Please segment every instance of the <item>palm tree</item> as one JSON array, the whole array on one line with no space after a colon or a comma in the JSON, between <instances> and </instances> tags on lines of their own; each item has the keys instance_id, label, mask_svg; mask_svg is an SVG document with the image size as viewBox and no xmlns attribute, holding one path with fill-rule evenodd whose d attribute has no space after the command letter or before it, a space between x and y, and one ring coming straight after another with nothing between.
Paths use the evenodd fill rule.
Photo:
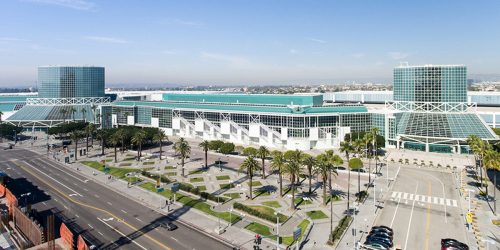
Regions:
<instances>
[{"instance_id":1,"label":"palm tree","mask_svg":"<svg viewBox=\"0 0 500 250\"><path fill-rule=\"evenodd\" d=\"M303 158L302 162L306 167L308 172L309 182L309 194L312 194L312 181L313 169L316 165L317 162L315 158L312 156L308 154L304 154L304 158Z\"/></svg>"},{"instance_id":2,"label":"palm tree","mask_svg":"<svg viewBox=\"0 0 500 250\"><path fill-rule=\"evenodd\" d=\"M257 152L257 154L261 160L262 162L262 178L264 179L266 178L265 171L265 160L268 156L270 152L269 151L265 146L260 146Z\"/></svg>"},{"instance_id":3,"label":"palm tree","mask_svg":"<svg viewBox=\"0 0 500 250\"><path fill-rule=\"evenodd\" d=\"M81 108L82 118L83 118L85 122L87 122L86 119L86 114L87 110L83 107Z\"/></svg>"},{"instance_id":4,"label":"palm tree","mask_svg":"<svg viewBox=\"0 0 500 250\"><path fill-rule=\"evenodd\" d=\"M1 110L0 112L0 124L2 121L2 117L4 114Z\"/></svg>"},{"instance_id":5,"label":"palm tree","mask_svg":"<svg viewBox=\"0 0 500 250\"><path fill-rule=\"evenodd\" d=\"M79 131L76 131L72 132L70 136L71 140L73 140L73 141L75 145L75 161L77 161L78 142L78 141L82 136L81 132Z\"/></svg>"},{"instance_id":6,"label":"palm tree","mask_svg":"<svg viewBox=\"0 0 500 250\"><path fill-rule=\"evenodd\" d=\"M333 166L331 169L329 179L330 183L332 180L332 173L336 175L338 175L336 168L333 167L338 167L342 165L343 164L343 160L342 159L339 155L335 154L330 159L330 161ZM331 182L330 185L331 187Z\"/></svg>"},{"instance_id":7,"label":"palm tree","mask_svg":"<svg viewBox=\"0 0 500 250\"><path fill-rule=\"evenodd\" d=\"M284 156L287 162L295 161L296 162L300 165L301 165L304 153L302 151L298 150L289 150L284 153ZM299 176L300 175L295 175L294 178L297 178L298 181ZM295 181L294 179L293 181Z\"/></svg>"},{"instance_id":8,"label":"palm tree","mask_svg":"<svg viewBox=\"0 0 500 250\"><path fill-rule=\"evenodd\" d=\"M345 154L347 163L348 161L349 163L349 155L353 150L351 143L348 141L344 141L340 143L340 152L346 153ZM350 186L351 174L351 170L348 166L348 174L347 193L347 201L348 199L347 206L347 210L351 209L350 208Z\"/></svg>"},{"instance_id":9,"label":"palm tree","mask_svg":"<svg viewBox=\"0 0 500 250\"><path fill-rule=\"evenodd\" d=\"M373 151L375 162L375 172L378 173L377 170L377 162L378 158L377 156L378 152L377 143L377 138L379 134L380 130L379 128L375 127L373 128L372 128L370 132L372 137L372 143Z\"/></svg>"},{"instance_id":10,"label":"palm tree","mask_svg":"<svg viewBox=\"0 0 500 250\"><path fill-rule=\"evenodd\" d=\"M138 147L138 153L137 151L138 161L142 155L142 144L145 143L146 139L146 132L142 129L141 129L138 131L132 136L131 141L132 143Z\"/></svg>"},{"instance_id":11,"label":"palm tree","mask_svg":"<svg viewBox=\"0 0 500 250\"><path fill-rule=\"evenodd\" d=\"M286 163L286 161L282 152L280 151L273 151L272 156L273 157L270 165L272 169L278 172L279 182L279 186L280 196L283 196L282 187L282 177L283 171L285 167Z\"/></svg>"},{"instance_id":12,"label":"palm tree","mask_svg":"<svg viewBox=\"0 0 500 250\"><path fill-rule=\"evenodd\" d=\"M168 141L168 138L163 131L164 130L158 129L157 133L153 136L153 141L157 143L159 143L160 147L160 154L159 156L161 161L162 157L162 148L163 140L167 139Z\"/></svg>"},{"instance_id":13,"label":"palm tree","mask_svg":"<svg viewBox=\"0 0 500 250\"><path fill-rule=\"evenodd\" d=\"M360 139L356 139L353 144L354 151L358 159L361 160L361 156L363 149L364 144L363 140ZM360 191L360 172L359 170L361 169L358 169L358 174L357 172L358 180L358 194ZM350 159L349 163L350 165L350 161L353 159Z\"/></svg>"},{"instance_id":14,"label":"palm tree","mask_svg":"<svg viewBox=\"0 0 500 250\"><path fill-rule=\"evenodd\" d=\"M120 138L121 145L120 150L120 151L123 155L124 149L125 143L124 145L125 138L127 135L124 129L123 128L119 128L115 133L118 138Z\"/></svg>"},{"instance_id":15,"label":"palm tree","mask_svg":"<svg viewBox=\"0 0 500 250\"><path fill-rule=\"evenodd\" d=\"M483 168L483 162L486 151L485 148L486 147L484 141L481 140L478 136L474 135L470 135L467 139L467 144L468 142L469 146L474 154L476 159L479 160L480 176L480 184L482 188L483 186L483 176L482 172Z\"/></svg>"},{"instance_id":16,"label":"palm tree","mask_svg":"<svg viewBox=\"0 0 500 250\"><path fill-rule=\"evenodd\" d=\"M210 142L206 140L202 141L199 145L199 147L203 149L205 156L205 168L208 169L208 153Z\"/></svg>"},{"instance_id":17,"label":"palm tree","mask_svg":"<svg viewBox=\"0 0 500 250\"><path fill-rule=\"evenodd\" d=\"M109 139L110 139L110 143L113 145L114 149L114 162L117 163L117 147L121 140L120 134L118 132L119 130L117 131L111 135Z\"/></svg>"},{"instance_id":18,"label":"palm tree","mask_svg":"<svg viewBox=\"0 0 500 250\"><path fill-rule=\"evenodd\" d=\"M66 119L66 113L69 112L65 109L67 108L63 108L59 110L59 112L63 117L63 123L65 123Z\"/></svg>"},{"instance_id":19,"label":"palm tree","mask_svg":"<svg viewBox=\"0 0 500 250\"><path fill-rule=\"evenodd\" d=\"M291 205L291 209L294 210L295 208L295 179L300 175L302 171L301 161L300 157L299 159L292 157L292 160L288 161L286 165L285 166L284 172L288 174L290 176L291 182L290 189L291 187L292 194ZM299 156L302 154L297 154L295 155ZM299 151L297 150L297 152L301 152Z\"/></svg>"},{"instance_id":20,"label":"palm tree","mask_svg":"<svg viewBox=\"0 0 500 250\"><path fill-rule=\"evenodd\" d=\"M85 129L84 133L85 131L86 141L86 150L88 153L89 145L89 136L92 136L95 130L95 125L91 123L89 123L85 128Z\"/></svg>"},{"instance_id":21,"label":"palm tree","mask_svg":"<svg viewBox=\"0 0 500 250\"><path fill-rule=\"evenodd\" d=\"M358 193L360 193L360 171L363 166L363 164L360 158L351 158L348 163L348 167L354 169L356 169L358 172Z\"/></svg>"},{"instance_id":22,"label":"palm tree","mask_svg":"<svg viewBox=\"0 0 500 250\"><path fill-rule=\"evenodd\" d=\"M255 171L258 171L260 167L258 162L255 160L253 156L248 156L243 162L240 166L240 171L246 171L247 175L249 179L249 198L253 200L252 183L253 185L252 181Z\"/></svg>"},{"instance_id":23,"label":"palm tree","mask_svg":"<svg viewBox=\"0 0 500 250\"><path fill-rule=\"evenodd\" d=\"M105 155L104 154L105 141L107 136L107 131L103 129L99 129L101 130L97 130L97 135L96 133L97 139L101 140L100 141L101 151L101 155Z\"/></svg>"},{"instance_id":24,"label":"palm tree","mask_svg":"<svg viewBox=\"0 0 500 250\"><path fill-rule=\"evenodd\" d=\"M182 172L182 176L186 176L184 174L184 169L185 159L189 157L190 151L191 149L189 144L185 139L181 137L177 142L175 142L173 147L176 153L180 155L181 160Z\"/></svg>"},{"instance_id":25,"label":"palm tree","mask_svg":"<svg viewBox=\"0 0 500 250\"><path fill-rule=\"evenodd\" d=\"M372 136L371 133L368 132L367 134L366 132L362 139L364 143L365 147L365 157L367 158L368 162L369 172L368 170L369 176L369 181L368 179L369 186L371 183L371 156L370 158L368 147L372 140Z\"/></svg>"},{"instance_id":26,"label":"palm tree","mask_svg":"<svg viewBox=\"0 0 500 250\"><path fill-rule=\"evenodd\" d=\"M98 115L97 113L94 117L94 123L96 123L96 120L99 125L100 123L102 128L101 115L102 117L102 115L98 113Z\"/></svg>"},{"instance_id":27,"label":"palm tree","mask_svg":"<svg viewBox=\"0 0 500 250\"><path fill-rule=\"evenodd\" d=\"M75 114L77 111L73 106L72 108L71 106L70 111L72 115L72 120L75 121Z\"/></svg>"},{"instance_id":28,"label":"palm tree","mask_svg":"<svg viewBox=\"0 0 500 250\"><path fill-rule=\"evenodd\" d=\"M324 153L319 155L318 155L316 159L318 163L317 163L315 168L315 172L320 175L322 180L323 196L323 205L327 206L326 205L326 201L327 203L326 196L327 198L326 191L327 187L328 175L332 167L329 157L325 154Z\"/></svg>"},{"instance_id":29,"label":"palm tree","mask_svg":"<svg viewBox=\"0 0 500 250\"><path fill-rule=\"evenodd\" d=\"M91 107L91 109L93 113L93 122L96 123L96 114L97 106L94 104L92 104Z\"/></svg>"},{"instance_id":30,"label":"palm tree","mask_svg":"<svg viewBox=\"0 0 500 250\"><path fill-rule=\"evenodd\" d=\"M327 157L332 165L333 165L333 159L335 155L333 150L326 150L324 153ZM332 184L331 175L329 175L328 182L329 191L332 192Z\"/></svg>"}]
</instances>

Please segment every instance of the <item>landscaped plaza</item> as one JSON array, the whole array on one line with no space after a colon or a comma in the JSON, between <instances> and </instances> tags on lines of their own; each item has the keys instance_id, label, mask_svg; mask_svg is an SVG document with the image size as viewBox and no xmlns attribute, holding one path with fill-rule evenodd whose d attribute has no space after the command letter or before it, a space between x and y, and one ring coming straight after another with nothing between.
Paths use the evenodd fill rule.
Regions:
<instances>
[{"instance_id":1,"label":"landscaped plaza","mask_svg":"<svg viewBox=\"0 0 500 250\"><path fill-rule=\"evenodd\" d=\"M332 236L335 245L349 249L350 235L337 227L354 226L346 211L358 210L357 229L370 227L384 216L384 207L388 206L394 193L393 189L402 169L436 172L447 174L458 181L463 170L474 163L472 156L462 156L401 150L389 150L378 157L376 170L375 160L353 151L349 152L349 158L360 157L363 170L358 170L351 163L350 182L346 154L337 150L327 153L318 151L283 151L281 192L279 171L280 161L273 150L269 149L264 159L265 179L262 173L262 161L257 148L230 145L221 146L225 143L209 140L205 167L205 151L201 140L185 140L178 137L164 137L162 141L161 160L159 141L145 143L140 153L137 143L124 144L123 152L120 141L113 145L112 139L102 155L99 138L90 139L89 151L67 166L95 178L100 178L110 186L121 184L125 189L120 192L130 193L142 202L149 202L152 207L166 211L203 229L231 241L252 247L252 235L257 234L264 236L263 245L275 246L278 226L282 249L298 242L293 240L293 232L301 227L300 243L306 248L328 248ZM24 146L36 148L41 152L60 161L74 152L74 143L68 147L69 153L55 148L47 152L45 146L48 140L37 140L33 145L28 141L21 142ZM301 160L299 170L295 172L294 189L291 189L291 170L285 170L296 152L302 153L301 159L307 159L309 154L314 160L310 177L306 160ZM189 153L185 154L183 167L182 151L176 150L180 145L179 140L189 146ZM175 195L175 203L171 203L174 197L172 190L173 183L180 183L180 189ZM79 149L86 149L86 138L79 138ZM321 163L324 157L330 167L325 170ZM358 187L363 195L361 202L357 199ZM347 210L347 196L349 186L350 210ZM367 189L369 179L377 188ZM48 142L53 145L60 142L51 137ZM47 138L42 133L36 132L38 138ZM332 173L331 189L329 185L330 169ZM373 216L373 207L377 207L376 216ZM249 155L255 162L248 164ZM253 173L250 181L249 168ZM188 211L199 216L188 215ZM210 150L218 144L218 149ZM329 234L332 227L334 234Z\"/></svg>"}]
</instances>

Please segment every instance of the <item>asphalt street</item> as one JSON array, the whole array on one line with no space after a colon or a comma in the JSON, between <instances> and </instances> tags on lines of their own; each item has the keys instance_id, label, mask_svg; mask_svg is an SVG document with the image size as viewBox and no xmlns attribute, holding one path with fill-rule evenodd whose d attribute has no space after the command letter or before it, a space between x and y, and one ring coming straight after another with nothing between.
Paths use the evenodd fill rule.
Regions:
<instances>
[{"instance_id":1,"label":"asphalt street","mask_svg":"<svg viewBox=\"0 0 500 250\"><path fill-rule=\"evenodd\" d=\"M429 170L410 167L401 167L398 177L392 188L385 198L385 206L377 220L376 225L384 225L394 228L394 245L408 250L415 249L440 249L440 240L444 238L453 238L463 242L467 243L465 223L457 189L458 186L452 174L443 172Z\"/></svg>"},{"instance_id":2,"label":"asphalt street","mask_svg":"<svg viewBox=\"0 0 500 250\"><path fill-rule=\"evenodd\" d=\"M63 211L64 217L72 224L77 224L77 230L83 232L85 238L100 249L231 249L231 248L209 237L178 222L174 222L179 228L171 232L158 226L161 222L168 221L169 218L100 184L88 179L77 172L64 167L46 158L46 157L24 149L0 150L0 169L5 172L13 179L20 179L25 178L32 186L44 191L48 198L33 197L33 208L39 211L50 210Z\"/></svg>"}]
</instances>

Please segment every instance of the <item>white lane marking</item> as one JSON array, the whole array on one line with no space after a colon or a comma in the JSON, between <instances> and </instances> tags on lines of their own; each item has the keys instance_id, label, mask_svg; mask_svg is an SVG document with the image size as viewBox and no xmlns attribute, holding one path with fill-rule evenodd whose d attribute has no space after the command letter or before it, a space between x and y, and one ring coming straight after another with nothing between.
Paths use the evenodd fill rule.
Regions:
<instances>
[{"instance_id":1,"label":"white lane marking","mask_svg":"<svg viewBox=\"0 0 500 250\"><path fill-rule=\"evenodd\" d=\"M72 196L76 196L77 194L72 193L74 194L69 194L70 198Z\"/></svg>"},{"instance_id":2,"label":"white lane marking","mask_svg":"<svg viewBox=\"0 0 500 250\"><path fill-rule=\"evenodd\" d=\"M80 197L84 197L83 196L74 190L58 181L57 180L36 168L32 165L26 162L23 163L25 163L31 167L33 169L46 176L57 183L71 191L76 194L80 196Z\"/></svg>"},{"instance_id":3,"label":"white lane marking","mask_svg":"<svg viewBox=\"0 0 500 250\"><path fill-rule=\"evenodd\" d=\"M413 200L418 201L419 201L420 197L420 195L415 195L415 199Z\"/></svg>"},{"instance_id":4,"label":"white lane marking","mask_svg":"<svg viewBox=\"0 0 500 250\"><path fill-rule=\"evenodd\" d=\"M171 239L177 242L179 241L175 238L173 237L172 237L171 238Z\"/></svg>"},{"instance_id":5,"label":"white lane marking","mask_svg":"<svg viewBox=\"0 0 500 250\"><path fill-rule=\"evenodd\" d=\"M426 196L422 195L421 198L421 202L426 202Z\"/></svg>"},{"instance_id":6,"label":"white lane marking","mask_svg":"<svg viewBox=\"0 0 500 250\"><path fill-rule=\"evenodd\" d=\"M96 194L93 195L97 198L101 198Z\"/></svg>"},{"instance_id":7,"label":"white lane marking","mask_svg":"<svg viewBox=\"0 0 500 250\"><path fill-rule=\"evenodd\" d=\"M409 200L413 200L413 198L414 194L410 194L409 199Z\"/></svg>"},{"instance_id":8,"label":"white lane marking","mask_svg":"<svg viewBox=\"0 0 500 250\"><path fill-rule=\"evenodd\" d=\"M444 205L444 198L439 198L440 200L440 205Z\"/></svg>"},{"instance_id":9,"label":"white lane marking","mask_svg":"<svg viewBox=\"0 0 500 250\"><path fill-rule=\"evenodd\" d=\"M85 183L85 182L89 180L83 180L71 174L66 171L64 171L56 166L53 165L49 162L43 162L46 163L52 167L53 168L65 173L65 174L74 178L80 181Z\"/></svg>"},{"instance_id":10,"label":"white lane marking","mask_svg":"<svg viewBox=\"0 0 500 250\"><path fill-rule=\"evenodd\" d=\"M394 213L391 223L390 227L392 228L392 226L396 216L398 208L400 203L400 199L399 199Z\"/></svg>"},{"instance_id":11,"label":"white lane marking","mask_svg":"<svg viewBox=\"0 0 500 250\"><path fill-rule=\"evenodd\" d=\"M142 220L138 218L135 219L139 221L142 222Z\"/></svg>"},{"instance_id":12,"label":"white lane marking","mask_svg":"<svg viewBox=\"0 0 500 250\"><path fill-rule=\"evenodd\" d=\"M112 203L108 202L106 203L109 204L111 207L112 205Z\"/></svg>"},{"instance_id":13,"label":"white lane marking","mask_svg":"<svg viewBox=\"0 0 500 250\"><path fill-rule=\"evenodd\" d=\"M85 188L83 188L87 193L89 190Z\"/></svg>"},{"instance_id":14,"label":"white lane marking","mask_svg":"<svg viewBox=\"0 0 500 250\"><path fill-rule=\"evenodd\" d=\"M90 224L88 224L89 227L93 229L93 226Z\"/></svg>"},{"instance_id":15,"label":"white lane marking","mask_svg":"<svg viewBox=\"0 0 500 250\"><path fill-rule=\"evenodd\" d=\"M127 214L127 212L123 210L120 210L124 213Z\"/></svg>"},{"instance_id":16,"label":"white lane marking","mask_svg":"<svg viewBox=\"0 0 500 250\"><path fill-rule=\"evenodd\" d=\"M48 206L45 202L42 202L43 205Z\"/></svg>"},{"instance_id":17,"label":"white lane marking","mask_svg":"<svg viewBox=\"0 0 500 250\"><path fill-rule=\"evenodd\" d=\"M394 192L393 190L391 197L394 198L395 198L398 192Z\"/></svg>"},{"instance_id":18,"label":"white lane marking","mask_svg":"<svg viewBox=\"0 0 500 250\"><path fill-rule=\"evenodd\" d=\"M66 210L69 210L67 206L65 205L63 205Z\"/></svg>"},{"instance_id":19,"label":"white lane marking","mask_svg":"<svg viewBox=\"0 0 500 250\"><path fill-rule=\"evenodd\" d=\"M410 232L411 224L413 213L415 202L415 201L414 199L412 206L410 217L408 225L407 235L406 236L405 247L402 249L407 249L407 245L409 237ZM416 193L418 189L418 185L419 183L417 182L415 193ZM392 228L392 223L391 226Z\"/></svg>"},{"instance_id":20,"label":"white lane marking","mask_svg":"<svg viewBox=\"0 0 500 250\"><path fill-rule=\"evenodd\" d=\"M399 192L398 191L397 198L400 199L401 199L401 194L403 193Z\"/></svg>"},{"instance_id":21,"label":"white lane marking","mask_svg":"<svg viewBox=\"0 0 500 250\"><path fill-rule=\"evenodd\" d=\"M98 233L102 236L104 236L99 230Z\"/></svg>"},{"instance_id":22,"label":"white lane marking","mask_svg":"<svg viewBox=\"0 0 500 250\"><path fill-rule=\"evenodd\" d=\"M457 200L452 200L453 202L453 206L455 207L459 206L457 204Z\"/></svg>"},{"instance_id":23,"label":"white lane marking","mask_svg":"<svg viewBox=\"0 0 500 250\"><path fill-rule=\"evenodd\" d=\"M407 199L408 197L408 193L405 192L403 195L403 199Z\"/></svg>"},{"instance_id":24,"label":"white lane marking","mask_svg":"<svg viewBox=\"0 0 500 250\"><path fill-rule=\"evenodd\" d=\"M438 197L434 197L433 201L434 199L433 203L435 204L438 204L439 202L438 203L439 198Z\"/></svg>"},{"instance_id":25,"label":"white lane marking","mask_svg":"<svg viewBox=\"0 0 500 250\"><path fill-rule=\"evenodd\" d=\"M451 206L451 200L450 199L446 199L446 206Z\"/></svg>"},{"instance_id":26,"label":"white lane marking","mask_svg":"<svg viewBox=\"0 0 500 250\"><path fill-rule=\"evenodd\" d=\"M113 230L117 232L121 235L129 240L133 243L141 248L141 249L146 250L148 249L144 247L138 243L134 240L129 237L117 229L113 227L104 221L103 222L100 218L96 218L99 220L107 226Z\"/></svg>"},{"instance_id":27,"label":"white lane marking","mask_svg":"<svg viewBox=\"0 0 500 250\"><path fill-rule=\"evenodd\" d=\"M74 215L78 218L79 218L79 215L77 214Z\"/></svg>"},{"instance_id":28,"label":"white lane marking","mask_svg":"<svg viewBox=\"0 0 500 250\"><path fill-rule=\"evenodd\" d=\"M104 221L111 221L115 219L112 217L105 219L101 219Z\"/></svg>"},{"instance_id":29,"label":"white lane marking","mask_svg":"<svg viewBox=\"0 0 500 250\"><path fill-rule=\"evenodd\" d=\"M432 198L430 195L427 200L427 203L431 203L432 202Z\"/></svg>"}]
</instances>

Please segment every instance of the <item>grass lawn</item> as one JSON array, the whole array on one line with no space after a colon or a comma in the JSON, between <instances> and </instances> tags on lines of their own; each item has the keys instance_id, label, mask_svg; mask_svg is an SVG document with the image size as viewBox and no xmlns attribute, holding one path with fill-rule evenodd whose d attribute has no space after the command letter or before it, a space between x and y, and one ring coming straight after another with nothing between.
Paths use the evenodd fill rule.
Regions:
<instances>
[{"instance_id":1,"label":"grass lawn","mask_svg":"<svg viewBox=\"0 0 500 250\"><path fill-rule=\"evenodd\" d=\"M198 174L202 174L200 173L204 172L204 170L200 168L199 169L193 170L188 172L188 175Z\"/></svg>"},{"instance_id":2,"label":"grass lawn","mask_svg":"<svg viewBox=\"0 0 500 250\"><path fill-rule=\"evenodd\" d=\"M171 166L165 166L166 171L167 170L172 170L176 168L172 166Z\"/></svg>"},{"instance_id":3,"label":"grass lawn","mask_svg":"<svg viewBox=\"0 0 500 250\"><path fill-rule=\"evenodd\" d=\"M310 211L306 213L310 218L314 220L328 218L328 216L326 214L319 210L314 210L316 211Z\"/></svg>"},{"instance_id":4,"label":"grass lawn","mask_svg":"<svg viewBox=\"0 0 500 250\"><path fill-rule=\"evenodd\" d=\"M228 184L219 184L220 188L223 189L227 189L234 188L235 186L235 185L231 183L226 183Z\"/></svg>"},{"instance_id":5,"label":"grass lawn","mask_svg":"<svg viewBox=\"0 0 500 250\"><path fill-rule=\"evenodd\" d=\"M129 162L126 163L120 163L119 166L130 166L133 164Z\"/></svg>"},{"instance_id":6,"label":"grass lawn","mask_svg":"<svg viewBox=\"0 0 500 250\"><path fill-rule=\"evenodd\" d=\"M105 162L110 162L114 160L115 159L105 159Z\"/></svg>"},{"instance_id":7,"label":"grass lawn","mask_svg":"<svg viewBox=\"0 0 500 250\"><path fill-rule=\"evenodd\" d=\"M261 235L265 237L269 237L275 239L277 238L274 236L272 236L272 233L269 227L266 226L255 222L253 222L251 223L244 228L246 229Z\"/></svg>"},{"instance_id":8,"label":"grass lawn","mask_svg":"<svg viewBox=\"0 0 500 250\"><path fill-rule=\"evenodd\" d=\"M342 198L340 196L336 195L332 195L332 196L327 198L327 204L331 201L335 202L338 201L342 200Z\"/></svg>"},{"instance_id":9,"label":"grass lawn","mask_svg":"<svg viewBox=\"0 0 500 250\"><path fill-rule=\"evenodd\" d=\"M197 188L201 191L206 191L207 190L206 186L196 186L196 188Z\"/></svg>"},{"instance_id":10,"label":"grass lawn","mask_svg":"<svg viewBox=\"0 0 500 250\"><path fill-rule=\"evenodd\" d=\"M156 163L153 161L149 162L143 162L143 165L152 165Z\"/></svg>"},{"instance_id":11,"label":"grass lawn","mask_svg":"<svg viewBox=\"0 0 500 250\"><path fill-rule=\"evenodd\" d=\"M280 202L274 201L266 201L261 203L263 204L263 205L275 208L278 208L282 206L278 203Z\"/></svg>"},{"instance_id":12,"label":"grass lawn","mask_svg":"<svg viewBox=\"0 0 500 250\"><path fill-rule=\"evenodd\" d=\"M187 206L192 207L210 215L217 217L229 222L231 216L232 224L242 219L241 217L234 213L230 216L230 212L216 212L212 210L209 204L200 200L191 198L192 197L187 196L177 193L176 197L177 201L182 203ZM144 189L154 192L156 192L155 184L151 183L152 182L148 182L140 185ZM173 197L173 195L170 190L166 189L158 194L168 198Z\"/></svg>"},{"instance_id":13,"label":"grass lawn","mask_svg":"<svg viewBox=\"0 0 500 250\"><path fill-rule=\"evenodd\" d=\"M228 180L231 178L229 176L225 175L223 176L216 176L216 179L219 180Z\"/></svg>"},{"instance_id":14,"label":"grass lawn","mask_svg":"<svg viewBox=\"0 0 500 250\"><path fill-rule=\"evenodd\" d=\"M262 186L262 183L259 181L252 181L252 185L253 187L258 186ZM247 184L248 185L250 185L249 181Z\"/></svg>"},{"instance_id":15,"label":"grass lawn","mask_svg":"<svg viewBox=\"0 0 500 250\"><path fill-rule=\"evenodd\" d=\"M203 182L204 181L203 177L196 177L194 178L190 178L190 182L193 182L191 183L196 182Z\"/></svg>"},{"instance_id":16,"label":"grass lawn","mask_svg":"<svg viewBox=\"0 0 500 250\"><path fill-rule=\"evenodd\" d=\"M109 174L118 178L124 179L126 174L132 172L138 172L138 170L136 169L124 168L108 167L109 169ZM99 171L104 172L104 168L103 165L98 162L94 161L82 161L81 164L91 167Z\"/></svg>"},{"instance_id":17,"label":"grass lawn","mask_svg":"<svg viewBox=\"0 0 500 250\"><path fill-rule=\"evenodd\" d=\"M252 198L255 198L261 196L270 196L270 193L268 191L264 190L255 190L257 191L253 191L254 197Z\"/></svg>"},{"instance_id":18,"label":"grass lawn","mask_svg":"<svg viewBox=\"0 0 500 250\"><path fill-rule=\"evenodd\" d=\"M131 156L133 157L127 157L122 160L123 161L131 161L136 159L135 156ZM129 156L128 154L127 156Z\"/></svg>"},{"instance_id":19,"label":"grass lawn","mask_svg":"<svg viewBox=\"0 0 500 250\"><path fill-rule=\"evenodd\" d=\"M271 216L275 216L275 210L272 208L264 206L248 206L254 209L259 211L261 213L271 215ZM279 220L281 222L283 222L289 218L285 215L280 213L279 216L280 217Z\"/></svg>"},{"instance_id":20,"label":"grass lawn","mask_svg":"<svg viewBox=\"0 0 500 250\"><path fill-rule=\"evenodd\" d=\"M309 224L310 223L309 220L306 219L304 220L297 226L301 228L301 236L299 237L299 241L302 238L305 232L305 230ZM293 236L286 236L282 238L282 243L289 246L293 244L294 243Z\"/></svg>"},{"instance_id":21,"label":"grass lawn","mask_svg":"<svg viewBox=\"0 0 500 250\"><path fill-rule=\"evenodd\" d=\"M168 176L175 176L178 174L175 172L169 172L165 174Z\"/></svg>"},{"instance_id":22,"label":"grass lawn","mask_svg":"<svg viewBox=\"0 0 500 250\"><path fill-rule=\"evenodd\" d=\"M241 197L239 193L227 193L222 195L225 195L223 196L230 197L232 199L242 198Z\"/></svg>"},{"instance_id":23,"label":"grass lawn","mask_svg":"<svg viewBox=\"0 0 500 250\"><path fill-rule=\"evenodd\" d=\"M312 201L310 200L306 200L301 197L297 198L296 197L294 202L296 206L305 205L312 204Z\"/></svg>"}]
</instances>

